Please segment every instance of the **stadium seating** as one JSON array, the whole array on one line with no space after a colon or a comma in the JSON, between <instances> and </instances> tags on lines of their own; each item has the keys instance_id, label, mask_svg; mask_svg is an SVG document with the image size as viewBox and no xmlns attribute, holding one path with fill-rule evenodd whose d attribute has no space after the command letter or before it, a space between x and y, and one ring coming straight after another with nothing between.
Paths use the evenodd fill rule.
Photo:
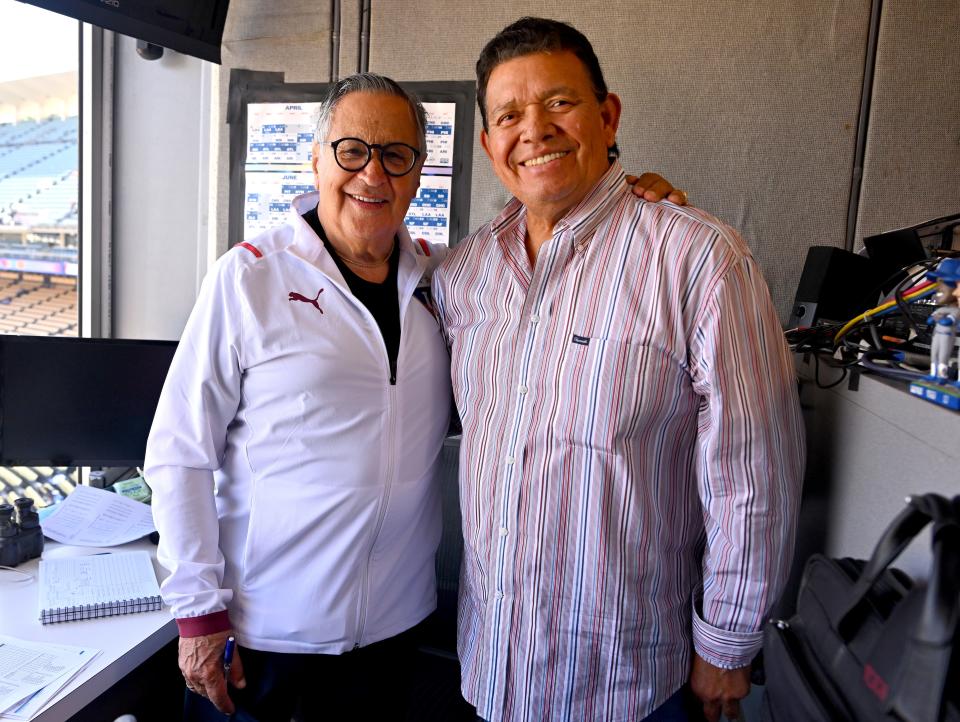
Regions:
<instances>
[{"instance_id":1,"label":"stadium seating","mask_svg":"<svg viewBox=\"0 0 960 722\"><path fill-rule=\"evenodd\" d=\"M77 226L76 206L78 179L78 125L76 117L62 119L53 118L42 121L26 121L0 126L0 226Z\"/></svg>"},{"instance_id":2,"label":"stadium seating","mask_svg":"<svg viewBox=\"0 0 960 722\"><path fill-rule=\"evenodd\" d=\"M61 468L45 467L21 467L0 467L0 503L12 503L17 497L27 497L32 499L38 508L44 507L61 500L69 494L78 482L78 469L74 467Z\"/></svg>"},{"instance_id":3,"label":"stadium seating","mask_svg":"<svg viewBox=\"0 0 960 722\"><path fill-rule=\"evenodd\" d=\"M1 272L0 277L0 333L13 334L61 336L76 336L78 323L77 296L75 279L68 277L29 276L11 272Z\"/></svg>"}]
</instances>

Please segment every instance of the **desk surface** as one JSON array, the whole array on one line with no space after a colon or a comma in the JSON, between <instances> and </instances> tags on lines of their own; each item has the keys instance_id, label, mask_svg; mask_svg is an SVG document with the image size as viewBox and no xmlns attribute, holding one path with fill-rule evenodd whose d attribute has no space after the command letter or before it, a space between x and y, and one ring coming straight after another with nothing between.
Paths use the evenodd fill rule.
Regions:
<instances>
[{"instance_id":1,"label":"desk surface","mask_svg":"<svg viewBox=\"0 0 960 722\"><path fill-rule=\"evenodd\" d=\"M168 610L122 615L97 619L42 625L38 617L38 560L32 560L16 568L34 575L33 581L0 585L0 633L26 640L99 648L102 653L55 697L51 705L34 719L40 722L62 722L78 712L177 636L177 627ZM44 558L84 555L103 551L97 548L67 546L45 540ZM155 557L155 546L146 541L140 541L113 548L119 550L146 549ZM166 575L154 559L154 567L160 580Z\"/></svg>"}]
</instances>

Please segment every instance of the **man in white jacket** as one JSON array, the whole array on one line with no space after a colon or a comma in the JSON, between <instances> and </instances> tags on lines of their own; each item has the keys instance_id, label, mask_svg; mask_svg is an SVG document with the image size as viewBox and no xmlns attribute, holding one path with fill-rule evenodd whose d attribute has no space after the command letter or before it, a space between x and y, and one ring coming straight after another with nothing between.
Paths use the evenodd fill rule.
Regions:
<instances>
[{"instance_id":1,"label":"man in white jacket","mask_svg":"<svg viewBox=\"0 0 960 722\"><path fill-rule=\"evenodd\" d=\"M181 631L180 665L188 686L187 713L191 719L224 719L220 712L289 720L306 689L313 700L303 719L374 719L401 716L414 646L410 631L436 607L434 561L441 525L437 459L448 426L450 403L449 357L430 304L425 276L446 250L410 240L402 221L417 189L426 148L423 108L390 79L364 73L338 82L321 108L313 152L316 192L295 199L288 223L229 250L211 269L187 324L161 396L147 448L146 472L154 492L154 515L161 538L157 556L170 573L161 588ZM229 692L221 663L225 641L232 634L239 644L228 679L236 689ZM653 175L643 177L637 191L663 197L670 185Z\"/></svg>"},{"instance_id":2,"label":"man in white jacket","mask_svg":"<svg viewBox=\"0 0 960 722\"><path fill-rule=\"evenodd\" d=\"M417 188L425 149L423 109L390 79L360 75L339 83L319 119L313 162L318 191L295 199L288 224L237 246L219 259L205 280L165 384L148 444L146 471L154 492L154 514L160 535L159 560L171 571L162 589L181 630L181 667L189 687L227 713L235 711L220 664L226 636L235 634L240 646L230 673L233 684L248 687L236 698L256 718L291 719L297 691L323 680L323 714L335 717L340 702L349 702L350 716L395 708L398 701L388 682L402 677L395 660L409 648L395 639L424 619L435 607L434 557L440 536L439 489L434 477L450 409L448 357L438 325L429 309L414 294L430 264L426 246L412 241L401 223ZM357 679L387 694L366 694L350 682Z\"/></svg>"}]
</instances>

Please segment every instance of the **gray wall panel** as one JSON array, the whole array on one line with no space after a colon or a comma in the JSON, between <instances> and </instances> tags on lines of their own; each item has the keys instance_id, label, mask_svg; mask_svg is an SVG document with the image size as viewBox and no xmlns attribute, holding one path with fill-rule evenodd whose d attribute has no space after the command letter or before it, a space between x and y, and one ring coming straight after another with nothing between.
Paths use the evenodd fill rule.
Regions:
<instances>
[{"instance_id":1,"label":"gray wall panel","mask_svg":"<svg viewBox=\"0 0 960 722\"><path fill-rule=\"evenodd\" d=\"M556 3L527 1L458 5L452 13L450 4L436 0L412 4L398 0L377 0L373 3L371 69L405 80L471 79L482 44L505 24L525 14L538 14L572 22L594 43L610 86L625 102L619 142L627 171L656 170L688 190L694 202L742 231L763 267L781 315L785 321L809 244L843 245L870 6L869 0L706 4L688 0L669 4L631 1ZM473 228L496 214L507 199L476 142L471 223Z\"/></svg>"},{"instance_id":2,"label":"gray wall panel","mask_svg":"<svg viewBox=\"0 0 960 722\"><path fill-rule=\"evenodd\" d=\"M819 545L818 550L832 556L868 557L884 529L902 508L906 495L934 492L949 496L960 494L960 448L956 445L958 422L956 413L916 398L885 381L862 376L857 392L849 390L845 383L831 389L818 389L810 379L814 372L811 364L800 363L798 369L806 379L800 392L807 422L808 464L803 513L807 516L806 543ZM924 534L895 565L914 576L926 578L929 567L929 534ZM824 371L824 383L836 379L836 370Z\"/></svg>"},{"instance_id":3,"label":"gray wall panel","mask_svg":"<svg viewBox=\"0 0 960 722\"><path fill-rule=\"evenodd\" d=\"M856 238L858 243L863 237L960 211L960 40L960 4L955 0L884 0L866 150Z\"/></svg>"}]
</instances>

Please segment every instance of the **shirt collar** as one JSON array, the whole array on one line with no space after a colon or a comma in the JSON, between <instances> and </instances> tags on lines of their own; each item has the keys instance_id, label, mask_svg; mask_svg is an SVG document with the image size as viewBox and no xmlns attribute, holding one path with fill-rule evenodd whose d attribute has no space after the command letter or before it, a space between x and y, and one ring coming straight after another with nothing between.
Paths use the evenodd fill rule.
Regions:
<instances>
[{"instance_id":1,"label":"shirt collar","mask_svg":"<svg viewBox=\"0 0 960 722\"><path fill-rule=\"evenodd\" d=\"M565 230L571 230L575 252L583 252L600 223L607 218L610 209L629 189L624 171L618 161L614 161L597 183L580 202L559 220L554 229L554 236ZM521 231L521 224L525 230L526 208L518 199L512 198L491 224L491 229L496 236L501 237L513 231Z\"/></svg>"}]
</instances>

